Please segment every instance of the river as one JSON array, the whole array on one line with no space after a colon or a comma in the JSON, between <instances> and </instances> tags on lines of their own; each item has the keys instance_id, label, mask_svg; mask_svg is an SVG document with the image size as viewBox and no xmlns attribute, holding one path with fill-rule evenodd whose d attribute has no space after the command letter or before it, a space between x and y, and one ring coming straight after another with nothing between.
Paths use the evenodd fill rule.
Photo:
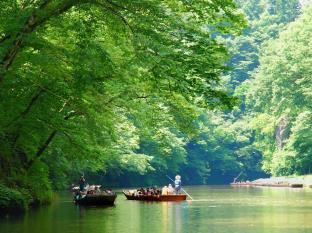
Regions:
<instances>
[{"instance_id":1,"label":"river","mask_svg":"<svg viewBox=\"0 0 312 233\"><path fill-rule=\"evenodd\" d=\"M123 195L119 193L114 207L80 207L73 204L69 193L61 193L52 205L29 211L25 215L18 217L12 217L0 220L0 233L107 233L172 233L261 233L312 233L312 189L271 188L267 187L249 187L233 188L229 186L193 186L184 188L193 196L194 200L177 203L152 203L133 201L127 201Z\"/></svg>"}]
</instances>

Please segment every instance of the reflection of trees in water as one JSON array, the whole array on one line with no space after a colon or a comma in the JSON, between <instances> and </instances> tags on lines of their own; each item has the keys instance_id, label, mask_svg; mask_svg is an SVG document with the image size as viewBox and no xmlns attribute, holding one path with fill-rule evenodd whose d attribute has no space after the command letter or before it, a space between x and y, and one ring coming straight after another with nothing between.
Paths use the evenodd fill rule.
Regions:
<instances>
[{"instance_id":1,"label":"reflection of trees in water","mask_svg":"<svg viewBox=\"0 0 312 233\"><path fill-rule=\"evenodd\" d=\"M177 233L181 233L182 231L182 221L181 217L182 219L181 212L181 205L174 205L175 213L175 232Z\"/></svg>"},{"instance_id":2,"label":"reflection of trees in water","mask_svg":"<svg viewBox=\"0 0 312 233\"><path fill-rule=\"evenodd\" d=\"M191 215L192 217L192 208L188 208L193 204L190 202L181 202L177 203L173 202L163 202L161 203L162 209L162 225L161 223L162 228L160 232L164 233L168 233L175 232L173 233L193 232L192 220Z\"/></svg>"},{"instance_id":3,"label":"reflection of trees in water","mask_svg":"<svg viewBox=\"0 0 312 233\"><path fill-rule=\"evenodd\" d=\"M169 207L168 202L164 202L160 203L162 204L162 232L165 233L169 232L170 225L169 227L169 224L173 221L169 221L169 214L168 216Z\"/></svg>"}]
</instances>

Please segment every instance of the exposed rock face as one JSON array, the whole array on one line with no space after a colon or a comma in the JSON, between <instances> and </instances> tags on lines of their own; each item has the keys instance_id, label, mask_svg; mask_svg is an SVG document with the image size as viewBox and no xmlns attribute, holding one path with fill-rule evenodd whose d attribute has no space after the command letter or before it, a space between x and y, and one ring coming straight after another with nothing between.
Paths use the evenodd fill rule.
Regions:
<instances>
[{"instance_id":1,"label":"exposed rock face","mask_svg":"<svg viewBox=\"0 0 312 233\"><path fill-rule=\"evenodd\" d=\"M289 136L288 133L287 127L288 125L288 121L287 117L281 117L276 130L275 132L275 136L277 147L281 150L282 150L284 146L284 142L287 137Z\"/></svg>"},{"instance_id":2,"label":"exposed rock face","mask_svg":"<svg viewBox=\"0 0 312 233\"><path fill-rule=\"evenodd\" d=\"M300 0L300 4L303 8L304 7L311 4L312 2L312 0Z\"/></svg>"}]
</instances>

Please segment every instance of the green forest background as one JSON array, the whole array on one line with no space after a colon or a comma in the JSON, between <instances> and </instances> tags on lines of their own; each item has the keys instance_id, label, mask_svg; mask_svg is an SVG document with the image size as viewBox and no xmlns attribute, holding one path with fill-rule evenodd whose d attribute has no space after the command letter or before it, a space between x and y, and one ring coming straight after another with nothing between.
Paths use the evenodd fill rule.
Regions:
<instances>
[{"instance_id":1,"label":"green forest background","mask_svg":"<svg viewBox=\"0 0 312 233\"><path fill-rule=\"evenodd\" d=\"M242 171L242 179L255 179L261 177L310 174L312 167L312 91L311 87L312 71L312 7L297 0L214 0L210 1L174 0L167 1L143 0L8 0L0 2L0 208L6 211L24 209L30 204L43 204L51 201L53 190L68 189L72 183L76 183L81 174L85 174L90 183L100 183L107 187L161 185L168 183L166 175L182 174L183 184L227 184Z\"/></svg>"}]
</instances>

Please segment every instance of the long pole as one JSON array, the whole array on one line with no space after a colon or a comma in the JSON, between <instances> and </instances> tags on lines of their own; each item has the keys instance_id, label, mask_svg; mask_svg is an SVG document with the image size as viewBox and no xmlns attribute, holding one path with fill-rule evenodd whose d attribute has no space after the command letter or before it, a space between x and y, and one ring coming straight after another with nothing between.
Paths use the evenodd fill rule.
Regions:
<instances>
[{"instance_id":1,"label":"long pole","mask_svg":"<svg viewBox=\"0 0 312 233\"><path fill-rule=\"evenodd\" d=\"M235 183L238 178L240 177L243 172L242 170L237 177L235 177L233 182Z\"/></svg>"},{"instance_id":2,"label":"long pole","mask_svg":"<svg viewBox=\"0 0 312 233\"><path fill-rule=\"evenodd\" d=\"M181 186L181 189L192 201L193 199L190 194L188 194ZM168 175L165 176L169 179L173 182L174 182L173 178L172 180Z\"/></svg>"}]
</instances>

